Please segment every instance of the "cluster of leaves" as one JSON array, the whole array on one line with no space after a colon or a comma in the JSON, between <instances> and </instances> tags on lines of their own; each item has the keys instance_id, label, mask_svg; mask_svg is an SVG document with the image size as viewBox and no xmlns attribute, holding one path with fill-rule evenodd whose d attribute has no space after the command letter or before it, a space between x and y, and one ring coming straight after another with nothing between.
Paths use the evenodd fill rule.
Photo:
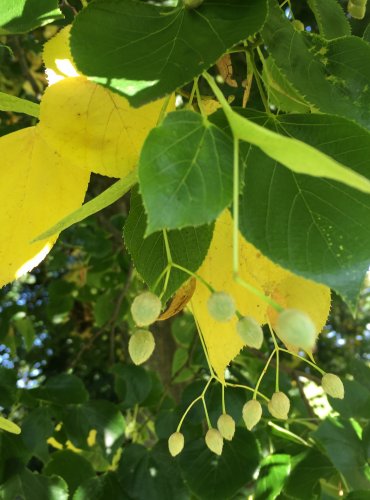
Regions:
<instances>
[{"instance_id":1,"label":"cluster of leaves","mask_svg":"<svg viewBox=\"0 0 370 500\"><path fill-rule=\"evenodd\" d=\"M339 416L318 406L312 390L320 391L313 361L302 365L295 346L286 344L294 360L267 335L260 350L244 350L228 368L225 385L225 369L245 344L237 335L234 320L224 324L213 322L206 308L211 290L231 292L240 315L253 317L258 324L276 326L278 311L294 307L310 313L318 335L328 317L331 287L355 310L369 261L370 44L369 30L353 19L366 15L362 4L349 7L350 18L337 1L278 4L275 0L167 2L163 5L129 0L98 0L90 3L66 2L72 23L44 46L43 56L49 83L39 105L0 93L0 105L4 111L25 112L41 120L16 123L16 128L33 125L0 139L2 163L0 191L4 204L0 242L0 285L6 284L41 262L56 240L59 232L73 223L84 220L68 232L42 269L2 290L1 326L5 414L23 427L20 435L1 434L1 493L4 498L178 498L225 499L254 494L256 498L309 498L365 497L370 481L368 463L370 390L366 363L343 356L336 366L325 345L339 336L333 331L318 341L324 370L356 376L345 380L346 397L330 403ZM187 313L152 327L158 352L147 369L130 364L128 333L136 329L128 306L142 286L136 272L164 304L176 297L160 320L183 308L190 298L193 317ZM63 18L55 2L7 1L0 18L1 32L12 51L12 37L22 34ZM261 425L251 434L240 419L251 386L270 396L279 389L292 398L292 416L282 425L264 411ZM223 406L237 423L234 439L226 444L217 460L204 445L204 414L194 401L203 401L209 428L215 428ZM170 458L166 440L184 418L185 449L175 461ZM79 209L90 179L89 195L108 181L92 173L121 179ZM110 209L94 220L85 218L110 204ZM174 111L173 93L178 92L180 110ZM31 71L22 71L24 79L36 83ZM124 196L131 189L129 215ZM123 249L121 227L130 257ZM360 333L360 346L365 345L366 334ZM208 361L211 378L203 371ZM194 291L189 275L198 281ZM330 417L320 423L322 411Z\"/></svg>"}]
</instances>

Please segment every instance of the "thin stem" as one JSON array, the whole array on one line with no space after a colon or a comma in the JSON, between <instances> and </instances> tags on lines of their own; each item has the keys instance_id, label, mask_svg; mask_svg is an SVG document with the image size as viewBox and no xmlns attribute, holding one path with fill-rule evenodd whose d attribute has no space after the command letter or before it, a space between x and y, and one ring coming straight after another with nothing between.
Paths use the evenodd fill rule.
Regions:
<instances>
[{"instance_id":1,"label":"thin stem","mask_svg":"<svg viewBox=\"0 0 370 500\"><path fill-rule=\"evenodd\" d=\"M164 285L161 293L159 297L161 300L166 291L169 281L170 276L171 272L171 266L167 266L167 271L165 277Z\"/></svg>"},{"instance_id":2,"label":"thin stem","mask_svg":"<svg viewBox=\"0 0 370 500\"><path fill-rule=\"evenodd\" d=\"M239 184L240 186L239 177L239 142L238 138L234 137L233 146L233 271L234 275L238 275L239 269Z\"/></svg>"},{"instance_id":3,"label":"thin stem","mask_svg":"<svg viewBox=\"0 0 370 500\"><path fill-rule=\"evenodd\" d=\"M193 85L190 96L189 97L189 104L191 105L193 101L197 86L199 77L196 77L193 82Z\"/></svg>"},{"instance_id":4,"label":"thin stem","mask_svg":"<svg viewBox=\"0 0 370 500\"><path fill-rule=\"evenodd\" d=\"M183 423L184 420L191 409L199 400L202 400L204 405L205 404L204 399L205 394L208 389L208 388L214 377L211 376L209 380L207 382L201 394L190 403L180 420L180 421L177 427L177 432L179 432ZM207 424L209 422L209 418L207 410L206 411ZM210 422L209 425L210 427Z\"/></svg>"},{"instance_id":5,"label":"thin stem","mask_svg":"<svg viewBox=\"0 0 370 500\"><path fill-rule=\"evenodd\" d=\"M271 306L276 310L281 313L284 309L284 308L271 298L253 286L246 282L238 275L234 276L234 280L249 291L260 298Z\"/></svg>"},{"instance_id":6,"label":"thin stem","mask_svg":"<svg viewBox=\"0 0 370 500\"><path fill-rule=\"evenodd\" d=\"M157 122L157 126L161 124L163 120L166 113L167 107L172 96L171 94L166 97L162 106L160 112Z\"/></svg>"},{"instance_id":7,"label":"thin stem","mask_svg":"<svg viewBox=\"0 0 370 500\"><path fill-rule=\"evenodd\" d=\"M177 427L177 432L179 432L183 423L184 420L191 409L198 401L202 399L202 395L199 395L197 398L192 401L185 411Z\"/></svg>"},{"instance_id":8,"label":"thin stem","mask_svg":"<svg viewBox=\"0 0 370 500\"><path fill-rule=\"evenodd\" d=\"M279 360L280 362L279 351L280 349L277 343L276 337L271 326L270 322L268 322L268 325L269 329L274 345L276 352L276 369L275 388L276 392L279 392L279 376L280 372L279 371Z\"/></svg>"},{"instance_id":9,"label":"thin stem","mask_svg":"<svg viewBox=\"0 0 370 500\"><path fill-rule=\"evenodd\" d=\"M216 376L212 367L209 357L206 345L201 331L200 326L194 314L194 318L198 333L201 343L209 370L212 378L217 378L215 379L219 380ZM218 382L222 383L221 381Z\"/></svg>"},{"instance_id":10,"label":"thin stem","mask_svg":"<svg viewBox=\"0 0 370 500\"><path fill-rule=\"evenodd\" d=\"M171 252L169 243L168 239L167 230L164 229L163 231L163 235L165 246L167 260L169 265L172 265L173 262Z\"/></svg>"},{"instance_id":11,"label":"thin stem","mask_svg":"<svg viewBox=\"0 0 370 500\"><path fill-rule=\"evenodd\" d=\"M209 416L208 411L205 400L204 395L202 398L203 408L204 406L204 411L207 423L209 429L213 428L212 427Z\"/></svg>"},{"instance_id":12,"label":"thin stem","mask_svg":"<svg viewBox=\"0 0 370 500\"><path fill-rule=\"evenodd\" d=\"M256 395L257 395L259 387L265 374L272 359L275 354L276 350L274 349L270 355L266 363L264 368L261 373L254 390L253 399L256 399Z\"/></svg>"},{"instance_id":13,"label":"thin stem","mask_svg":"<svg viewBox=\"0 0 370 500\"><path fill-rule=\"evenodd\" d=\"M155 292L161 281L168 271L169 269L169 265L167 265L163 271L161 273L157 279L154 285L153 290Z\"/></svg>"},{"instance_id":14,"label":"thin stem","mask_svg":"<svg viewBox=\"0 0 370 500\"><path fill-rule=\"evenodd\" d=\"M197 274L189 270L178 264L174 263L172 263L172 267L176 268L182 271L195 278L199 281L205 286L207 287L210 292L214 293L215 290L214 289L209 283L200 276Z\"/></svg>"},{"instance_id":15,"label":"thin stem","mask_svg":"<svg viewBox=\"0 0 370 500\"><path fill-rule=\"evenodd\" d=\"M245 385L239 384L230 383L226 382L226 386L237 388L241 388L249 391L255 393L262 398L267 401L269 401L269 398L267 397L262 393L258 391L257 391L253 388Z\"/></svg>"},{"instance_id":16,"label":"thin stem","mask_svg":"<svg viewBox=\"0 0 370 500\"><path fill-rule=\"evenodd\" d=\"M200 94L198 82L199 81L197 78L196 87L197 103L202 116L205 117L206 115L203 105L202 99Z\"/></svg>"},{"instance_id":17,"label":"thin stem","mask_svg":"<svg viewBox=\"0 0 370 500\"><path fill-rule=\"evenodd\" d=\"M319 367L319 366L303 357L298 354L296 354L286 349L279 347L279 350L286 353L298 358L302 361L306 362L308 364L314 368L318 371L323 375L325 375L326 372Z\"/></svg>"},{"instance_id":18,"label":"thin stem","mask_svg":"<svg viewBox=\"0 0 370 500\"><path fill-rule=\"evenodd\" d=\"M266 111L268 114L272 114L271 113L264 91L262 83L260 77L259 73L255 64L253 53L249 53L248 50L246 53L247 61L251 66L252 67L255 78L260 95L262 101Z\"/></svg>"},{"instance_id":19,"label":"thin stem","mask_svg":"<svg viewBox=\"0 0 370 500\"><path fill-rule=\"evenodd\" d=\"M226 414L225 396L225 385L223 382L221 386L222 388L222 410L223 414Z\"/></svg>"}]
</instances>

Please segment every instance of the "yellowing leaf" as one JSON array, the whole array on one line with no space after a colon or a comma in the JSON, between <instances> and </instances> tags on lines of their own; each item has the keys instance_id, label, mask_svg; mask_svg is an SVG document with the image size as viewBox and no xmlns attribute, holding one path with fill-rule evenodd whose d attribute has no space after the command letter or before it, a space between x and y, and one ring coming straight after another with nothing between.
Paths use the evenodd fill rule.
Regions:
<instances>
[{"instance_id":1,"label":"yellowing leaf","mask_svg":"<svg viewBox=\"0 0 370 500\"><path fill-rule=\"evenodd\" d=\"M60 31L44 45L43 55L43 59L46 70L47 77L49 85L51 85L67 77L74 77L79 76L72 57L69 44L69 39L71 26L67 26Z\"/></svg>"},{"instance_id":2,"label":"yellowing leaf","mask_svg":"<svg viewBox=\"0 0 370 500\"><path fill-rule=\"evenodd\" d=\"M263 255L252 245L239 236L239 251L240 261L239 274L245 281L266 295L271 296L283 307L296 308L306 312L312 317L319 333L325 324L330 307L330 291L328 287L310 281L295 275L277 265ZM258 323L262 325L269 321L274 325L276 318L275 310L267 306L266 302L244 288L233 280L232 265L232 220L229 212L225 211L216 222L213 239L206 259L197 273L204 279L211 284L216 291L226 291L234 297L238 310L242 315L254 317ZM210 293L208 289L198 281L196 289L191 302L191 308L203 336L212 366L219 378L223 379L225 369L229 363L239 352L243 348L243 343L236 331L237 317L228 322L218 322L213 319L208 312L207 303Z\"/></svg>"},{"instance_id":3,"label":"yellowing leaf","mask_svg":"<svg viewBox=\"0 0 370 500\"><path fill-rule=\"evenodd\" d=\"M232 221L229 212L225 211L216 222L213 239L205 261L198 271L199 275L213 286L218 291L226 291L234 297L239 312L244 315L252 316L260 323L264 322L267 310L267 304L253 294L242 287L233 280L232 260ZM244 346L236 330L237 316L225 323L216 322L208 313L207 304L210 292L199 280L191 302L192 310L204 338L211 363L218 376L223 379L225 368ZM243 279L261 291L264 290L255 278L249 271L250 267L248 263L249 259L257 250L240 236L239 241L240 263L240 274Z\"/></svg>"},{"instance_id":4,"label":"yellowing leaf","mask_svg":"<svg viewBox=\"0 0 370 500\"><path fill-rule=\"evenodd\" d=\"M1 416L0 417L0 429L2 429L8 432L15 434L20 434L21 430L20 427L11 421Z\"/></svg>"},{"instance_id":5,"label":"yellowing leaf","mask_svg":"<svg viewBox=\"0 0 370 500\"><path fill-rule=\"evenodd\" d=\"M100 174L115 177L124 177L136 167L141 148L148 133L156 125L164 100L159 100L139 108L132 108L126 99L83 77L75 77L62 80L49 87L46 91L41 102L40 111L40 133L52 147L63 152L64 156L80 167ZM169 104L169 109L174 109L174 97Z\"/></svg>"},{"instance_id":6,"label":"yellowing leaf","mask_svg":"<svg viewBox=\"0 0 370 500\"><path fill-rule=\"evenodd\" d=\"M0 286L4 285L35 267L47 254L58 236L35 243L30 243L36 236L82 204L89 179L89 173L77 168L46 143L38 133L38 127L31 127L0 137L0 155L1 159L0 182L0 197L2 201L2 209L0 215L0 263Z\"/></svg>"}]
</instances>

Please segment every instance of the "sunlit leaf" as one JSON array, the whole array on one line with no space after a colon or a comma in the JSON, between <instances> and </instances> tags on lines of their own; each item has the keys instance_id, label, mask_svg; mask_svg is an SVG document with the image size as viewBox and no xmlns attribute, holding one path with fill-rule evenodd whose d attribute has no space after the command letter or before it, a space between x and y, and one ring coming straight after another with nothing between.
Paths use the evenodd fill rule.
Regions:
<instances>
[{"instance_id":1,"label":"sunlit leaf","mask_svg":"<svg viewBox=\"0 0 370 500\"><path fill-rule=\"evenodd\" d=\"M1 232L0 237L0 285L6 284L35 267L47 254L56 240L56 236L36 243L30 243L35 237L77 207L82 204L89 178L89 173L77 168L46 143L38 133L37 127L32 127L1 137L0 142L0 154L2 161L2 167L0 173L0 196L3 201L3 205L0 217Z\"/></svg>"}]
</instances>

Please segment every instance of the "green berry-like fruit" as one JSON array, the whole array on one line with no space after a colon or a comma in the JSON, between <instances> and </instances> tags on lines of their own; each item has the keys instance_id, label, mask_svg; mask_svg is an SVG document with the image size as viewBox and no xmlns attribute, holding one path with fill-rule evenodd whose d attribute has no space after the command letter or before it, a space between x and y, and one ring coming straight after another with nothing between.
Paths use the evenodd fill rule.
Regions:
<instances>
[{"instance_id":1,"label":"green berry-like fruit","mask_svg":"<svg viewBox=\"0 0 370 500\"><path fill-rule=\"evenodd\" d=\"M352 17L356 19L362 19L365 17L366 11L366 6L367 0L349 0L347 8L348 12L351 16Z\"/></svg>"},{"instance_id":2,"label":"green berry-like fruit","mask_svg":"<svg viewBox=\"0 0 370 500\"><path fill-rule=\"evenodd\" d=\"M174 457L181 453L184 447L184 435L180 432L175 432L169 437L168 442L168 446L170 454Z\"/></svg>"},{"instance_id":3,"label":"green berry-like fruit","mask_svg":"<svg viewBox=\"0 0 370 500\"><path fill-rule=\"evenodd\" d=\"M132 360L136 365L140 365L149 359L153 352L155 347L155 341L153 336L151 332L147 330L138 330L130 337L128 347L129 353Z\"/></svg>"},{"instance_id":4,"label":"green berry-like fruit","mask_svg":"<svg viewBox=\"0 0 370 500\"><path fill-rule=\"evenodd\" d=\"M184 6L189 9L194 9L198 7L202 4L204 0L183 0Z\"/></svg>"},{"instance_id":5,"label":"green berry-like fruit","mask_svg":"<svg viewBox=\"0 0 370 500\"><path fill-rule=\"evenodd\" d=\"M209 314L216 320L220 322L226 322L230 320L235 313L236 309L235 301L231 295L225 292L214 292L209 298L207 304Z\"/></svg>"},{"instance_id":6,"label":"green berry-like fruit","mask_svg":"<svg viewBox=\"0 0 370 500\"><path fill-rule=\"evenodd\" d=\"M222 437L226 440L227 440L231 441L235 433L235 422L233 418L229 415L227 414L222 414L218 419L217 423L217 427Z\"/></svg>"},{"instance_id":7,"label":"green berry-like fruit","mask_svg":"<svg viewBox=\"0 0 370 500\"><path fill-rule=\"evenodd\" d=\"M222 455L223 443L223 439L221 433L216 429L212 428L207 431L205 438L205 441L208 448L214 453L218 455Z\"/></svg>"},{"instance_id":8,"label":"green berry-like fruit","mask_svg":"<svg viewBox=\"0 0 370 500\"><path fill-rule=\"evenodd\" d=\"M243 419L248 430L252 430L255 425L259 422L262 416L262 406L257 400L253 399L244 404L243 409Z\"/></svg>"},{"instance_id":9,"label":"green berry-like fruit","mask_svg":"<svg viewBox=\"0 0 370 500\"><path fill-rule=\"evenodd\" d=\"M237 331L240 337L245 344L249 347L257 349L261 348L263 341L263 332L261 327L257 321L253 317L247 316L240 319L237 324Z\"/></svg>"},{"instance_id":10,"label":"green berry-like fruit","mask_svg":"<svg viewBox=\"0 0 370 500\"><path fill-rule=\"evenodd\" d=\"M343 384L341 380L336 374L326 373L322 379L322 386L326 394L334 398L343 399L344 397L344 388Z\"/></svg>"},{"instance_id":11,"label":"green berry-like fruit","mask_svg":"<svg viewBox=\"0 0 370 500\"><path fill-rule=\"evenodd\" d=\"M309 351L311 351L315 344L316 338L316 328L310 317L304 312L294 309L285 309L278 317L275 328L277 334L282 341L286 344Z\"/></svg>"},{"instance_id":12,"label":"green berry-like fruit","mask_svg":"<svg viewBox=\"0 0 370 500\"><path fill-rule=\"evenodd\" d=\"M288 397L282 392L275 392L272 397L268 404L268 409L272 416L276 418L286 420L288 417L290 406L290 401Z\"/></svg>"},{"instance_id":13,"label":"green berry-like fruit","mask_svg":"<svg viewBox=\"0 0 370 500\"><path fill-rule=\"evenodd\" d=\"M299 20L293 20L292 23L293 26L296 31L304 31L304 24Z\"/></svg>"},{"instance_id":14,"label":"green berry-like fruit","mask_svg":"<svg viewBox=\"0 0 370 500\"><path fill-rule=\"evenodd\" d=\"M147 326L151 324L157 320L160 314L162 305L160 299L154 294L150 292L144 292L136 297L133 302L131 306L131 311L133 318L135 322L138 326Z\"/></svg>"}]
</instances>

